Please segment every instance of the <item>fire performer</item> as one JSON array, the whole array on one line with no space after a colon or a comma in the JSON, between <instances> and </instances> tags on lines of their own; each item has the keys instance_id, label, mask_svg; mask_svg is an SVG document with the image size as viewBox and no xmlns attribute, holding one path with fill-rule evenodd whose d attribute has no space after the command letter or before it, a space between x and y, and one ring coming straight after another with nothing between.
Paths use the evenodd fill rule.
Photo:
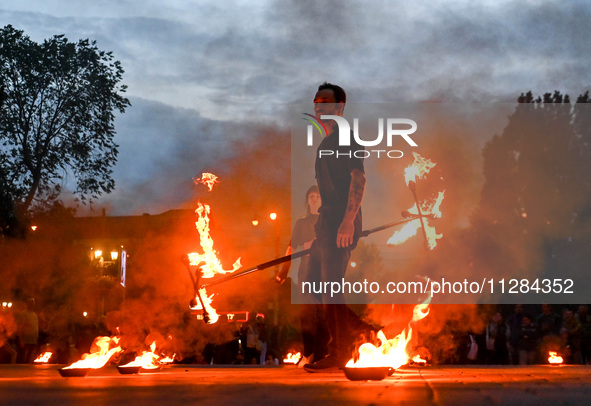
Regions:
<instances>
[{"instance_id":1,"label":"fire performer","mask_svg":"<svg viewBox=\"0 0 591 406\"><path fill-rule=\"evenodd\" d=\"M355 151L364 149L353 140L350 146L339 146L339 137L337 123L333 120L321 120L322 115L342 116L346 101L346 93L341 87L326 82L319 86L314 99L315 116L322 122L326 130L326 136L319 146L318 150L336 150L340 152L339 156L316 156L315 172L322 202L315 228L317 238L312 245L309 260L308 275L303 280L319 286L322 282L341 281L345 274L350 259L351 251L355 248L362 231L361 204L366 183L363 160L356 157ZM370 326L359 318L345 303L345 299L342 293L333 295L329 292L323 291L317 299L323 304L330 339L328 356L304 367L307 372L314 372L343 367L351 356L350 347L354 338L353 332L370 331Z\"/></svg>"},{"instance_id":2,"label":"fire performer","mask_svg":"<svg viewBox=\"0 0 591 406\"><path fill-rule=\"evenodd\" d=\"M325 357L327 353L328 333L326 329L326 323L322 305L318 304L301 304L300 313L300 319L302 335L303 347L302 359L298 360L298 366L302 367L316 359L316 361ZM314 228L318 218L321 201L319 190L317 185L313 185L306 192L305 204L307 213L305 217L299 218L296 222L292 234L290 244L287 249L285 255L290 255L296 249L300 247L306 249L310 248L315 238L315 233ZM308 272L308 255L301 258L297 276L298 281L302 280ZM278 283L282 283L286 280L290 267L291 261L285 261L276 277Z\"/></svg>"}]
</instances>

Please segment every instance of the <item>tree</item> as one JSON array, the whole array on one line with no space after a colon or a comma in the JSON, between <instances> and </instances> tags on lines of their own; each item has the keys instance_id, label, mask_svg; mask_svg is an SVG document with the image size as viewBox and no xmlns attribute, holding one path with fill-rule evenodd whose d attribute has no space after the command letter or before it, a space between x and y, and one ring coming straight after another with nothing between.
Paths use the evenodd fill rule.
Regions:
<instances>
[{"instance_id":1,"label":"tree","mask_svg":"<svg viewBox=\"0 0 591 406\"><path fill-rule=\"evenodd\" d=\"M127 87L119 83L124 72L119 61L114 60L112 53L99 50L95 42L87 39L71 42L63 35L56 35L38 44L20 31L7 24L0 32L0 177L0 234L13 233L28 211L39 205L51 203L59 198L61 182L72 174L76 182L74 193L84 200L90 195L93 199L114 189L111 167L116 163L118 151L114 138L115 133L114 120L116 110L123 114L130 101L121 95Z\"/></svg>"},{"instance_id":2,"label":"tree","mask_svg":"<svg viewBox=\"0 0 591 406\"><path fill-rule=\"evenodd\" d=\"M474 241L479 241L482 248L480 269L492 269L499 275L507 272L512 275L555 275L562 269L576 275L581 275L589 263L589 220L591 193L591 183L588 176L590 165L589 125L588 95L581 95L572 107L569 97L558 92L548 93L536 98L529 92L519 97L517 106L502 134L494 137L484 148L484 173L486 180L482 190L480 206L473 219Z\"/></svg>"}]
</instances>

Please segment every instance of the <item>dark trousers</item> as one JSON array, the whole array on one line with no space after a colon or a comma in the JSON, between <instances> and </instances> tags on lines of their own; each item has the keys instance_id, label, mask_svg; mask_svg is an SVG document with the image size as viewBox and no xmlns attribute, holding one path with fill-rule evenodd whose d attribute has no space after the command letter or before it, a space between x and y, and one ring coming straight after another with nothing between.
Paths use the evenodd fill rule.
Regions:
<instances>
[{"instance_id":1,"label":"dark trousers","mask_svg":"<svg viewBox=\"0 0 591 406\"><path fill-rule=\"evenodd\" d=\"M327 328L324 310L322 304L302 304L300 316L303 344L303 355L308 358L313 354L316 361L327 355L328 351L328 342L330 337Z\"/></svg>"},{"instance_id":2,"label":"dark trousers","mask_svg":"<svg viewBox=\"0 0 591 406\"><path fill-rule=\"evenodd\" d=\"M325 315L326 323L330 338L328 347L329 354L341 359L347 359L351 358L350 347L355 337L354 332L367 326L345 303L344 292L332 293L329 285L325 285L325 282L341 282L345 275L350 260L351 252L356 244L346 248L338 248L336 244L336 236L340 221L331 221L321 213L316 224L316 239L312 245L309 259L308 270L305 280L314 284L323 286L322 291L309 298L308 303L315 303L322 304Z\"/></svg>"}]
</instances>

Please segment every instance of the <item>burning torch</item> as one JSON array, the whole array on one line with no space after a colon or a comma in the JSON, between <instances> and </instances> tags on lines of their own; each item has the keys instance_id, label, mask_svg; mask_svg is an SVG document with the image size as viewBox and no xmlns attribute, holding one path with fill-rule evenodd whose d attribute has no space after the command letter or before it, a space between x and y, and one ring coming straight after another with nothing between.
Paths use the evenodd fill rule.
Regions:
<instances>
[{"instance_id":1,"label":"burning torch","mask_svg":"<svg viewBox=\"0 0 591 406\"><path fill-rule=\"evenodd\" d=\"M195 296L190 303L191 308L197 307L197 299L201 305L203 315L203 319L207 324L210 320L210 315L206 308L203 297L200 290L233 280L264 269L270 268L275 266L310 254L311 248L304 250L277 258L257 265L251 268L238 272L233 273L205 284L199 284L201 275L200 268L197 268L194 275L187 257L183 257L183 261L186 265L194 287ZM433 214L423 214L415 215L403 213L404 218L398 221L385 224L362 232L361 237L365 237L376 232L392 228L418 219L427 218L434 218ZM278 282L282 282L278 277Z\"/></svg>"}]
</instances>

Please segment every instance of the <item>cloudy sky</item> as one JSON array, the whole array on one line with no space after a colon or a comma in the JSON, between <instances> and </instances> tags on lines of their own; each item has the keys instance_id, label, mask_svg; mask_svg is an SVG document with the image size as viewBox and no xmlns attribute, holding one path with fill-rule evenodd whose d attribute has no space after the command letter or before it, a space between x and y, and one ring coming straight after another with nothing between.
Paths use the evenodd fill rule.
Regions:
<instances>
[{"instance_id":1,"label":"cloudy sky","mask_svg":"<svg viewBox=\"0 0 591 406\"><path fill-rule=\"evenodd\" d=\"M261 126L285 126L289 104L311 99L318 84L326 80L343 85L348 91L349 99L358 102L426 101L514 101L519 93L531 90L536 94L558 90L575 97L589 88L591 53L588 37L591 4L585 0L561 1L406 1L303 1L91 0L4 0L0 6L0 24L12 24L38 42L59 33L74 41L84 37L96 40L101 49L112 51L125 69L124 79L132 105L117 121L119 161L114 174L118 190L98 200L114 215L156 213L181 206L191 196L190 179L215 164L217 159L236 153L230 146L233 140L251 136L252 129Z\"/></svg>"}]
</instances>

